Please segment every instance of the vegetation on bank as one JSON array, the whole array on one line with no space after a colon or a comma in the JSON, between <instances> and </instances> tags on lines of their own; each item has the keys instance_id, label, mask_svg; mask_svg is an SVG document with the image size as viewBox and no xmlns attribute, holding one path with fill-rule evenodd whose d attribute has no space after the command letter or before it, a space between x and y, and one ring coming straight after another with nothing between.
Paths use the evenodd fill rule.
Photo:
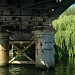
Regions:
<instances>
[{"instance_id":1,"label":"vegetation on bank","mask_svg":"<svg viewBox=\"0 0 75 75\"><path fill-rule=\"evenodd\" d=\"M75 56L75 7L73 6L70 7L70 8L66 10L63 14L61 14L59 18L53 21L53 26L56 30L57 31L55 35L55 55L60 57L65 56Z\"/></svg>"}]
</instances>

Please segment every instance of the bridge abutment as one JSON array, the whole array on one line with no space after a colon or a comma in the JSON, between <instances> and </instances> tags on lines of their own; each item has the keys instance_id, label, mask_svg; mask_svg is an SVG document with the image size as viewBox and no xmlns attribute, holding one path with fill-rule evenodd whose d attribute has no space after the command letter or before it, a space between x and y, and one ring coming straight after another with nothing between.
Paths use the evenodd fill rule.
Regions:
<instances>
[{"instance_id":1,"label":"bridge abutment","mask_svg":"<svg viewBox=\"0 0 75 75\"><path fill-rule=\"evenodd\" d=\"M1 29L0 30L0 66L6 66L8 64L9 58L9 33Z\"/></svg>"},{"instance_id":2,"label":"bridge abutment","mask_svg":"<svg viewBox=\"0 0 75 75\"><path fill-rule=\"evenodd\" d=\"M36 47L35 54L35 59L36 65L35 63L36 67L43 68L49 68L54 66L54 37L55 31L53 27L51 26L40 26L35 30L31 32L35 35L35 43Z\"/></svg>"}]
</instances>

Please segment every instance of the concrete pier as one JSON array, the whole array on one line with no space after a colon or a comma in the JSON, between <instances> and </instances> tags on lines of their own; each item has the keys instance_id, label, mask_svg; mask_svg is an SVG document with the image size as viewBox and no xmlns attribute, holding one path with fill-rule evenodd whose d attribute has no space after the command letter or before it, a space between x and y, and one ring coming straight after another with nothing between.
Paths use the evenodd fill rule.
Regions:
<instances>
[{"instance_id":1,"label":"concrete pier","mask_svg":"<svg viewBox=\"0 0 75 75\"><path fill-rule=\"evenodd\" d=\"M54 66L54 39L55 29L51 26L40 26L35 30L31 32L33 33L35 37L35 43L36 41L35 45L36 44L35 56L35 60L36 64L35 62L36 66L36 67L43 68L49 68Z\"/></svg>"},{"instance_id":2,"label":"concrete pier","mask_svg":"<svg viewBox=\"0 0 75 75\"><path fill-rule=\"evenodd\" d=\"M8 64L9 58L9 33L8 33L5 31L1 29L0 30L0 66L4 66Z\"/></svg>"}]
</instances>

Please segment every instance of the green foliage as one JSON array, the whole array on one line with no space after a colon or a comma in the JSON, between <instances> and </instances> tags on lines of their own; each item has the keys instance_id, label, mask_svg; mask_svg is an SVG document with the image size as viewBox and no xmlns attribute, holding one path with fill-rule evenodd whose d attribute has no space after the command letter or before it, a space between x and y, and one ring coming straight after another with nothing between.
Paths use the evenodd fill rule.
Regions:
<instances>
[{"instance_id":1,"label":"green foliage","mask_svg":"<svg viewBox=\"0 0 75 75\"><path fill-rule=\"evenodd\" d=\"M57 50L56 51L59 51L55 53L58 53L59 56L63 56L63 55L69 55L69 56L72 56L75 55L75 7L70 7L68 10L65 11L62 15L60 15L59 19L53 21L53 26L56 29L57 33L55 34L55 46L58 46L56 47ZM57 48L57 47L59 47ZM57 55L57 54L56 55Z\"/></svg>"}]
</instances>

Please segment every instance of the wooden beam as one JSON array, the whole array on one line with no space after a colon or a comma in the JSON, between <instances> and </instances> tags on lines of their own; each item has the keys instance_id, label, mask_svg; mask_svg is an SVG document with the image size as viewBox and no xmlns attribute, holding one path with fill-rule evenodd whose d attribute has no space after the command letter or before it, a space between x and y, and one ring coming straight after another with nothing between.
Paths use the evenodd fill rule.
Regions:
<instances>
[{"instance_id":1,"label":"wooden beam","mask_svg":"<svg viewBox=\"0 0 75 75\"><path fill-rule=\"evenodd\" d=\"M35 43L35 41L34 41L31 43L24 49L17 55L10 60L9 59L9 63L13 62L16 58L27 50L31 45Z\"/></svg>"},{"instance_id":2,"label":"wooden beam","mask_svg":"<svg viewBox=\"0 0 75 75\"><path fill-rule=\"evenodd\" d=\"M29 57L26 53L22 54L28 59L33 62L35 61Z\"/></svg>"},{"instance_id":3,"label":"wooden beam","mask_svg":"<svg viewBox=\"0 0 75 75\"><path fill-rule=\"evenodd\" d=\"M9 44L28 44L32 42L33 41L9 41Z\"/></svg>"},{"instance_id":4,"label":"wooden beam","mask_svg":"<svg viewBox=\"0 0 75 75\"><path fill-rule=\"evenodd\" d=\"M35 62L31 61L14 61L9 64L35 64Z\"/></svg>"}]
</instances>

